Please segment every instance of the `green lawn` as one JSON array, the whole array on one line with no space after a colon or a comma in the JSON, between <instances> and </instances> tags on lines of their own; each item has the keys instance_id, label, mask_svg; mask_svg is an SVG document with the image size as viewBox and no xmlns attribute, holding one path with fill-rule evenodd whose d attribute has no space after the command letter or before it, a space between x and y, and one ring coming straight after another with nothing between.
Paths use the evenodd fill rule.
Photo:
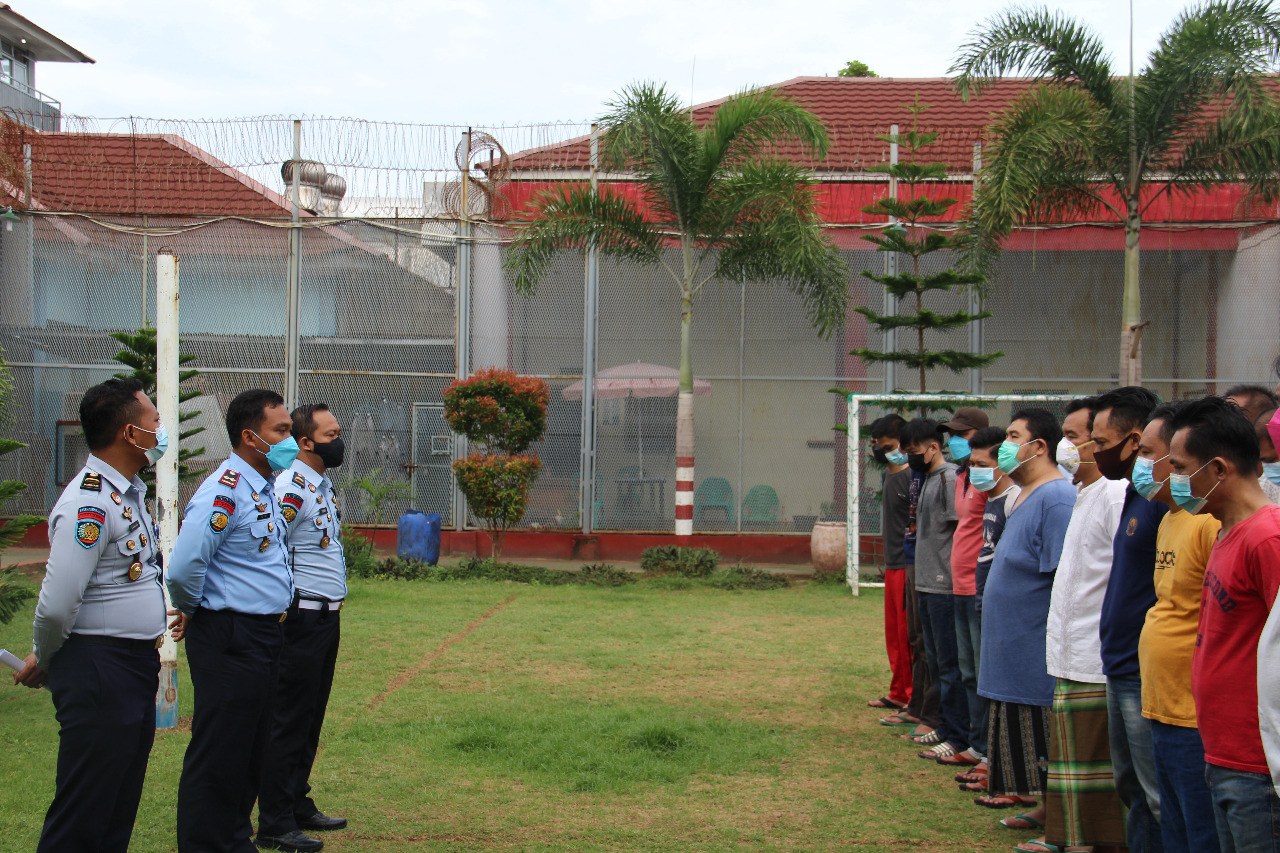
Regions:
<instances>
[{"instance_id":1,"label":"green lawn","mask_svg":"<svg viewBox=\"0 0 1280 853\"><path fill-rule=\"evenodd\" d=\"M314 783L322 810L350 818L349 830L324 835L327 851L774 851L1002 851L1032 835L998 828L1000 813L978 808L951 781L952 771L922 760L864 705L888 684L878 591L855 599L841 586L804 585L776 591L669 590L648 582L620 589L479 582L431 583L355 580L344 616L344 639ZM56 725L48 692L8 686L0 691L0 822L5 850L33 850L54 785ZM132 848L139 853L173 850L175 797L186 732L158 732ZM29 648L30 609L0 629L0 644L23 655ZM189 714L191 688L180 663L182 711Z\"/></svg>"}]
</instances>

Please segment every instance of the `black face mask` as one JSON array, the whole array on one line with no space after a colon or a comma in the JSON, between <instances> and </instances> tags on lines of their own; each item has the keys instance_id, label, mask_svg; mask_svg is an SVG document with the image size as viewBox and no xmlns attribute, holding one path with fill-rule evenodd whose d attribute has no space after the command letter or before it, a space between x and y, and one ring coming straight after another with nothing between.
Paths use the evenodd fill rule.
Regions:
<instances>
[{"instance_id":1,"label":"black face mask","mask_svg":"<svg viewBox=\"0 0 1280 853\"><path fill-rule=\"evenodd\" d=\"M877 445L872 447L872 454L875 460L882 465L888 465L888 461L886 451L881 447Z\"/></svg>"},{"instance_id":2,"label":"black face mask","mask_svg":"<svg viewBox=\"0 0 1280 853\"><path fill-rule=\"evenodd\" d=\"M908 465L911 470L922 474L929 472L929 466L925 461L925 455L921 453L919 454L908 454Z\"/></svg>"},{"instance_id":3,"label":"black face mask","mask_svg":"<svg viewBox=\"0 0 1280 853\"><path fill-rule=\"evenodd\" d=\"M1123 458L1121 456L1123 449L1130 443L1127 436L1123 441L1112 447L1102 450L1095 447L1093 454L1097 469L1104 477L1110 480L1123 480L1128 477L1137 454L1136 449Z\"/></svg>"},{"instance_id":4,"label":"black face mask","mask_svg":"<svg viewBox=\"0 0 1280 853\"><path fill-rule=\"evenodd\" d=\"M327 443L315 443L313 451L327 469L340 467L343 463L345 446L343 440L340 436Z\"/></svg>"}]
</instances>

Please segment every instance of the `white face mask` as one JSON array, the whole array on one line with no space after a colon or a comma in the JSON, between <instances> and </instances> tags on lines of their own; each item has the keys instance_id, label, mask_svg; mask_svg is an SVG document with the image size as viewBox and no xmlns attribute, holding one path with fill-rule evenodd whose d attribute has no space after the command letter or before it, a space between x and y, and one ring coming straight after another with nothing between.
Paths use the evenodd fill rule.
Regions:
<instances>
[{"instance_id":1,"label":"white face mask","mask_svg":"<svg viewBox=\"0 0 1280 853\"><path fill-rule=\"evenodd\" d=\"M1064 436L1060 441L1056 450L1056 461L1071 474L1076 474L1081 464L1090 464L1081 460L1079 448L1092 443L1092 439L1077 446Z\"/></svg>"}]
</instances>

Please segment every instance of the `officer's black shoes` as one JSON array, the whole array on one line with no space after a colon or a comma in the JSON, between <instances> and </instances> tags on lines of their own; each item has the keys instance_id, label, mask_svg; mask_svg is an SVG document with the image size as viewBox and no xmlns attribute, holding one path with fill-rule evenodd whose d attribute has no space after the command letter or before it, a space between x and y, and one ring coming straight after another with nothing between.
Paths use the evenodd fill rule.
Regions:
<instances>
[{"instance_id":1,"label":"officer's black shoes","mask_svg":"<svg viewBox=\"0 0 1280 853\"><path fill-rule=\"evenodd\" d=\"M296 819L300 829L310 831L327 831L343 829L348 825L347 819L327 816L318 811L309 817Z\"/></svg>"},{"instance_id":2,"label":"officer's black shoes","mask_svg":"<svg viewBox=\"0 0 1280 853\"><path fill-rule=\"evenodd\" d=\"M298 829L279 836L266 836L259 834L255 839L256 846L262 849L286 851L296 851L296 853L315 853L323 848L323 842L310 837Z\"/></svg>"}]
</instances>

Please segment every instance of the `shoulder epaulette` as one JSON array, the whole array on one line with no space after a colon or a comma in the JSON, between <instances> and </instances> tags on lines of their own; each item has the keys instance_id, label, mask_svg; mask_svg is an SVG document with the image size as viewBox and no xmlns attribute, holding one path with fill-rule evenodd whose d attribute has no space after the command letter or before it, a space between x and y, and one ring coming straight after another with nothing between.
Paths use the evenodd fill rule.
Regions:
<instances>
[{"instance_id":1,"label":"shoulder epaulette","mask_svg":"<svg viewBox=\"0 0 1280 853\"><path fill-rule=\"evenodd\" d=\"M293 478L293 483L300 487L306 487L307 483L303 475L299 472L295 472Z\"/></svg>"},{"instance_id":2,"label":"shoulder epaulette","mask_svg":"<svg viewBox=\"0 0 1280 853\"><path fill-rule=\"evenodd\" d=\"M235 488L238 484L241 475L230 469L226 469L218 482L231 488Z\"/></svg>"},{"instance_id":3,"label":"shoulder epaulette","mask_svg":"<svg viewBox=\"0 0 1280 853\"><path fill-rule=\"evenodd\" d=\"M81 483L80 488L84 490L97 492L101 491L101 475L95 472L89 471L85 475Z\"/></svg>"}]
</instances>

